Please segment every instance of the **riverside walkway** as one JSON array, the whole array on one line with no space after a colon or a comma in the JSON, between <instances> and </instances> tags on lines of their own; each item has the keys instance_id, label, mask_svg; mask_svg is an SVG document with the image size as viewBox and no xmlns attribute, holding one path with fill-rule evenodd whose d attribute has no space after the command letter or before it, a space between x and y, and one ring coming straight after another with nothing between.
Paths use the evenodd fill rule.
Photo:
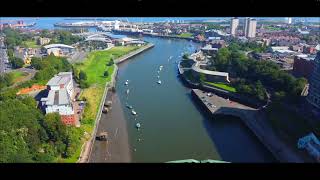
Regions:
<instances>
[{"instance_id":1,"label":"riverside walkway","mask_svg":"<svg viewBox=\"0 0 320 180\"><path fill-rule=\"evenodd\" d=\"M301 157L294 152L294 151L278 138L274 131L267 122L266 116L264 115L262 111L228 100L213 94L211 96L208 96L208 92L206 92L196 89L192 89L192 96L196 98L201 105L212 115L230 115L235 116L240 118L245 124L256 136L274 156L278 161L283 162L287 162L302 163L303 161Z\"/></svg>"}]
</instances>

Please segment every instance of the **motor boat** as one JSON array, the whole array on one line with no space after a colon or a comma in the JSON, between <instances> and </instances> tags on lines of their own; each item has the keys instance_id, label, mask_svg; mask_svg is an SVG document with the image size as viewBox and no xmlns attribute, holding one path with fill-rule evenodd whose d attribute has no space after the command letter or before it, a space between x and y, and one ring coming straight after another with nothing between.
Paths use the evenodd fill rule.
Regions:
<instances>
[{"instance_id":1,"label":"motor boat","mask_svg":"<svg viewBox=\"0 0 320 180\"><path fill-rule=\"evenodd\" d=\"M158 80L160 77L161 76L157 76Z\"/></svg>"},{"instance_id":2,"label":"motor boat","mask_svg":"<svg viewBox=\"0 0 320 180\"><path fill-rule=\"evenodd\" d=\"M161 84L161 80L158 80L157 83L160 84Z\"/></svg>"},{"instance_id":3,"label":"motor boat","mask_svg":"<svg viewBox=\"0 0 320 180\"><path fill-rule=\"evenodd\" d=\"M133 110L130 112L134 115L138 114L136 112L136 111Z\"/></svg>"},{"instance_id":4,"label":"motor boat","mask_svg":"<svg viewBox=\"0 0 320 180\"><path fill-rule=\"evenodd\" d=\"M140 123L136 123L136 128L140 128L141 126L141 124Z\"/></svg>"},{"instance_id":5,"label":"motor boat","mask_svg":"<svg viewBox=\"0 0 320 180\"><path fill-rule=\"evenodd\" d=\"M126 92L126 94L129 94L129 89L127 89Z\"/></svg>"},{"instance_id":6,"label":"motor boat","mask_svg":"<svg viewBox=\"0 0 320 180\"><path fill-rule=\"evenodd\" d=\"M129 81L127 80L126 79L125 85L128 85Z\"/></svg>"},{"instance_id":7,"label":"motor boat","mask_svg":"<svg viewBox=\"0 0 320 180\"><path fill-rule=\"evenodd\" d=\"M129 109L133 109L133 107L127 104L126 107Z\"/></svg>"}]
</instances>

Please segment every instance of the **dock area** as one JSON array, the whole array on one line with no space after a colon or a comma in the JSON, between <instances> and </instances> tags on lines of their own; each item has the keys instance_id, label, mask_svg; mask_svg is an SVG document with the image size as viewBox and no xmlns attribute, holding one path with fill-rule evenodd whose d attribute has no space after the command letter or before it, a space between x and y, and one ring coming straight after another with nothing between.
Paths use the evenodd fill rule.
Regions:
<instances>
[{"instance_id":1,"label":"dock area","mask_svg":"<svg viewBox=\"0 0 320 180\"><path fill-rule=\"evenodd\" d=\"M228 115L235 116L241 118L242 122L247 126L266 148L270 151L279 162L289 162L302 163L303 159L295 152L282 141L278 138L274 131L267 121L266 117L262 111L227 99L223 98L212 93L207 92L197 89L192 89L191 92L192 97L203 107L208 114L212 116L217 115Z\"/></svg>"}]
</instances>

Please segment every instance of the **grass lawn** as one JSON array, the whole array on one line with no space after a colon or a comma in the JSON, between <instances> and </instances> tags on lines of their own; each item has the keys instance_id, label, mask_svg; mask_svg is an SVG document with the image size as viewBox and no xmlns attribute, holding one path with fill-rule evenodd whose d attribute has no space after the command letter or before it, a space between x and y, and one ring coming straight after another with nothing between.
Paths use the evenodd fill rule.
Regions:
<instances>
[{"instance_id":1,"label":"grass lawn","mask_svg":"<svg viewBox=\"0 0 320 180\"><path fill-rule=\"evenodd\" d=\"M28 73L19 71L13 71L9 73L12 74L13 79L13 83L16 83L22 81L27 75L28 77Z\"/></svg>"},{"instance_id":2,"label":"grass lawn","mask_svg":"<svg viewBox=\"0 0 320 180\"><path fill-rule=\"evenodd\" d=\"M39 48L40 46L36 44L36 41L32 40L27 40L29 41L24 41L22 42L22 46L29 48Z\"/></svg>"},{"instance_id":3,"label":"grass lawn","mask_svg":"<svg viewBox=\"0 0 320 180\"><path fill-rule=\"evenodd\" d=\"M178 36L178 37L182 37L187 38L188 37L192 37L194 35L191 33L183 33L179 35Z\"/></svg>"},{"instance_id":4,"label":"grass lawn","mask_svg":"<svg viewBox=\"0 0 320 180\"><path fill-rule=\"evenodd\" d=\"M204 82L206 83L213 86L221 89L226 90L230 92L237 92L235 88L228 85L224 83L218 83L208 82Z\"/></svg>"},{"instance_id":5,"label":"grass lawn","mask_svg":"<svg viewBox=\"0 0 320 180\"><path fill-rule=\"evenodd\" d=\"M282 30L282 29L278 27L266 26L265 29L272 30L273 31L277 31Z\"/></svg>"},{"instance_id":6,"label":"grass lawn","mask_svg":"<svg viewBox=\"0 0 320 180\"><path fill-rule=\"evenodd\" d=\"M86 72L87 76L87 80L86 81L91 85L95 84L99 85L103 85L107 82L105 81L110 81L110 78L114 68L114 66L108 66L106 65L110 60L112 56L115 59L132 51L138 48L139 47L124 47L120 46L122 47L115 47L109 50L103 51L96 51L89 53L88 57L84 62L80 64L76 64L75 67ZM108 71L109 75L106 79L103 75L106 70Z\"/></svg>"},{"instance_id":7,"label":"grass lawn","mask_svg":"<svg viewBox=\"0 0 320 180\"><path fill-rule=\"evenodd\" d=\"M104 86L93 86L83 90L83 93L82 93L80 98L84 98L88 101L84 110L83 119L90 120L95 120L97 112L99 108L100 102L103 94L104 88Z\"/></svg>"}]
</instances>

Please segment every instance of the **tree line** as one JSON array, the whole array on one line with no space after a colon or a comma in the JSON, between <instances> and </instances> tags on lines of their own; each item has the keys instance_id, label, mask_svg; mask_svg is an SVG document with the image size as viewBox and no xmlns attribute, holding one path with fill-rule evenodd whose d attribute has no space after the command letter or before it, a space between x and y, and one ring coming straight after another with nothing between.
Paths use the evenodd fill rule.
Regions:
<instances>
[{"instance_id":1,"label":"tree line","mask_svg":"<svg viewBox=\"0 0 320 180\"><path fill-rule=\"evenodd\" d=\"M48 57L42 58L33 58L31 65L38 71L33 79L23 83L16 88L11 88L0 91L0 112L1 116L0 121L0 162L55 162L59 157L66 158L71 157L75 152L79 146L83 133L83 129L63 125L59 113L52 113L44 115L38 107L37 103L31 96L16 96L17 89L30 86L36 83L42 83L44 84L57 73L63 71L70 71L71 66L65 58L57 57L50 55ZM10 84L11 78L9 75L5 74L4 76L0 76L1 84L6 83Z\"/></svg>"},{"instance_id":2,"label":"tree line","mask_svg":"<svg viewBox=\"0 0 320 180\"><path fill-rule=\"evenodd\" d=\"M17 96L19 97L7 99L3 101L0 101L0 109L1 113L0 124L0 163L21 162L52 162L61 157L65 158L71 156L75 153L77 145L80 143L83 132L82 128L70 127L63 125L59 113L52 113L44 115L41 112L37 107L36 101L31 96Z\"/></svg>"}]
</instances>

